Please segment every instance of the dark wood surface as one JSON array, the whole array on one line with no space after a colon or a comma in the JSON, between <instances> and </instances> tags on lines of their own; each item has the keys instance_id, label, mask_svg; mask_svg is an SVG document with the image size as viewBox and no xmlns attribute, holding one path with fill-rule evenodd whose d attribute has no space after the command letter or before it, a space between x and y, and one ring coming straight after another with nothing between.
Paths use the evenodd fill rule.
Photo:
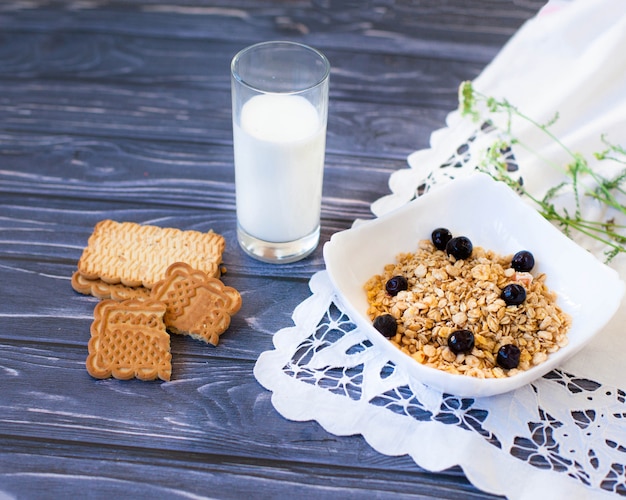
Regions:
<instances>
[{"instance_id":1,"label":"dark wood surface","mask_svg":"<svg viewBox=\"0 0 626 500\"><path fill-rule=\"evenodd\" d=\"M235 238L234 185L229 78L229 60L243 46L269 39L295 39L322 49L332 65L321 243L359 218L371 218L370 203L388 192L389 173L405 166L408 153L427 146L431 131L443 126L445 115L456 107L456 89L461 80L475 78L523 22L539 10L543 1L476 0L423 1L262 0L8 1L0 3L0 442L0 496L23 498L198 498L281 498L296 494L303 498L489 498L469 484L459 467L439 473L427 473L407 457L388 457L373 451L360 436L335 437L314 422L298 423L283 419L273 408L269 394L252 376L257 355L272 348L272 334L290 325L293 308L309 296L308 279L324 266L320 247L309 259L290 265L276 266L253 261L238 248ZM84 367L95 299L74 293L69 280L94 225L105 218L200 230L213 229L227 238L225 283L241 290L244 305L217 348L173 337L173 380L170 384L91 379Z\"/></svg>"}]
</instances>

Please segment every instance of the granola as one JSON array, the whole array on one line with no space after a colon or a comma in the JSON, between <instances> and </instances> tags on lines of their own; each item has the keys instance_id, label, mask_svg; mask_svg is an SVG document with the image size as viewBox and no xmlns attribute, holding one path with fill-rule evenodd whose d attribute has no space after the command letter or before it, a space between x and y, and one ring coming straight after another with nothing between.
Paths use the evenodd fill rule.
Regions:
<instances>
[{"instance_id":1,"label":"granola","mask_svg":"<svg viewBox=\"0 0 626 500\"><path fill-rule=\"evenodd\" d=\"M511 256L503 256L475 245L470 257L458 260L435 247L430 240L421 240L416 252L399 254L395 263L385 265L382 274L371 277L364 286L369 304L368 313L371 320L383 314L391 314L397 319L397 332L389 340L397 347L421 364L456 374L462 374L480 378L501 378L511 376L544 362L549 355L568 343L567 333L572 319L556 304L556 294L546 286L546 275L542 273L535 276L528 272L519 272L511 267ZM448 336L460 329L470 330L474 336L474 346L470 353L455 354L448 346ZM506 370L496 363L497 351L506 344L513 344L520 349L520 361L518 367ZM526 290L526 300L520 305L507 306L501 296L502 288L511 283L521 284ZM393 296L386 292L385 284L391 277L402 275L408 280L408 289Z\"/></svg>"}]
</instances>

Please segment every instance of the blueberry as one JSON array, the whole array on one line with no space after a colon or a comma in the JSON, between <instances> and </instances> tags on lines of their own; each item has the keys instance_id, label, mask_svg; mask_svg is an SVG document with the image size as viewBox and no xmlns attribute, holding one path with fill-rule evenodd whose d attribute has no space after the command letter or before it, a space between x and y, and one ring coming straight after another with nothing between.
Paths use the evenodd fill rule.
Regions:
<instances>
[{"instance_id":1,"label":"blueberry","mask_svg":"<svg viewBox=\"0 0 626 500\"><path fill-rule=\"evenodd\" d=\"M385 287L388 294L392 296L396 296L400 291L408 290L408 283L407 279L403 276L399 275L400 276L395 276L389 279L386 283Z\"/></svg>"},{"instance_id":2,"label":"blueberry","mask_svg":"<svg viewBox=\"0 0 626 500\"><path fill-rule=\"evenodd\" d=\"M506 370L515 368L519 365L520 357L520 349L516 346L512 344L506 344L501 347L498 351L496 359L498 365Z\"/></svg>"},{"instance_id":3,"label":"blueberry","mask_svg":"<svg viewBox=\"0 0 626 500\"><path fill-rule=\"evenodd\" d=\"M506 305L518 305L524 302L526 298L526 291L524 287L516 283L514 283L506 286L502 291L500 298L505 301Z\"/></svg>"},{"instance_id":4,"label":"blueberry","mask_svg":"<svg viewBox=\"0 0 626 500\"><path fill-rule=\"evenodd\" d=\"M456 354L467 353L471 352L474 346L474 335L468 330L458 330L451 333L448 338L448 346L452 352Z\"/></svg>"},{"instance_id":5,"label":"blueberry","mask_svg":"<svg viewBox=\"0 0 626 500\"><path fill-rule=\"evenodd\" d=\"M527 272L531 271L534 266L535 262L534 257L532 253L526 250L523 250L516 253L513 257L511 263L511 267L517 271L522 272Z\"/></svg>"},{"instance_id":6,"label":"blueberry","mask_svg":"<svg viewBox=\"0 0 626 500\"><path fill-rule=\"evenodd\" d=\"M437 228L432 232L431 237L433 243L435 247L439 250L445 250L447 244L452 238L452 234L448 229L444 228Z\"/></svg>"},{"instance_id":7,"label":"blueberry","mask_svg":"<svg viewBox=\"0 0 626 500\"><path fill-rule=\"evenodd\" d=\"M395 317L390 314L384 314L376 317L373 322L373 326L385 337L390 338L396 335L397 331L397 323Z\"/></svg>"},{"instance_id":8,"label":"blueberry","mask_svg":"<svg viewBox=\"0 0 626 500\"><path fill-rule=\"evenodd\" d=\"M468 237L460 236L450 239L446 245L446 253L453 256L456 260L466 259L472 254L473 246Z\"/></svg>"}]
</instances>

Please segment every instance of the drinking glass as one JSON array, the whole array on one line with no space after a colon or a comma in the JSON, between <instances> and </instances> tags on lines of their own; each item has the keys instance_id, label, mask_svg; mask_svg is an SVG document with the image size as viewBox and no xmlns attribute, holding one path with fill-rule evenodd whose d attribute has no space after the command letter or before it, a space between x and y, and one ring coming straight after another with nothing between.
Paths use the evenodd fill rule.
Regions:
<instances>
[{"instance_id":1,"label":"drinking glass","mask_svg":"<svg viewBox=\"0 0 626 500\"><path fill-rule=\"evenodd\" d=\"M236 54L231 63L232 109L238 242L245 252L255 258L266 262L285 263L300 260L314 251L319 242L321 205L328 106L328 92L330 65L326 57L316 49L299 43L284 41L269 41L249 46Z\"/></svg>"}]
</instances>

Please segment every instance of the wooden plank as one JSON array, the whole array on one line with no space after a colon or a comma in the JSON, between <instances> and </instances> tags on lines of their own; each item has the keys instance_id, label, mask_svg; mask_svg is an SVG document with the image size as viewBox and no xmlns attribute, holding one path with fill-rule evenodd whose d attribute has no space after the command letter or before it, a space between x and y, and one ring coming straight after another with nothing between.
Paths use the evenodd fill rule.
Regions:
<instances>
[{"instance_id":1,"label":"wooden plank","mask_svg":"<svg viewBox=\"0 0 626 500\"><path fill-rule=\"evenodd\" d=\"M126 139L172 141L188 144L190 149L197 149L197 144L220 145L232 145L230 89L205 92L193 89L145 89L126 86L62 82L47 82L29 83L0 81L0 93L3 97L0 108L4 118L4 130L11 133L48 134L52 130L61 136L94 137L121 140ZM353 148L351 154L376 156L382 153L386 156L403 157L415 148L418 136L424 142L432 128L443 126L443 116L457 107L457 87L460 80L456 78L445 87L427 84L413 79L405 84L413 90L411 96L406 95L399 103L384 106L377 102L364 102L333 95L329 106L328 153L345 153L347 147ZM387 142L390 131L399 135L399 142ZM359 95L359 87L343 92L352 95ZM372 144L372 136L376 137L377 143Z\"/></svg>"},{"instance_id":2,"label":"wooden plank","mask_svg":"<svg viewBox=\"0 0 626 500\"><path fill-rule=\"evenodd\" d=\"M0 137L0 154L5 153L5 168L0 169L0 190L9 195L41 194L51 198L50 203L66 198L104 203L111 202L141 202L146 208L167 205L182 207L234 209L234 174L232 145L174 144L170 142L152 143L140 140L97 138L71 138L67 136L35 136L28 134L33 140L20 145L13 141L17 134ZM351 193L357 190L366 190L369 198L385 190L389 174L395 169L408 167L403 150L412 151L411 144L417 144L416 136L425 136L428 122L436 123L435 118L426 119L415 125L410 121L395 120L391 117L381 117L376 132L360 133L368 129L364 119L357 127L346 127L346 136L335 139L345 147L360 147L362 156L356 157L333 151L327 151L325 166L325 194L332 198L346 198L346 204L351 204ZM367 183L348 182L350 175L369 176ZM378 152L371 145L374 134L381 147ZM26 132L18 137L26 138Z\"/></svg>"},{"instance_id":3,"label":"wooden plank","mask_svg":"<svg viewBox=\"0 0 626 500\"><path fill-rule=\"evenodd\" d=\"M6 472L2 487L5 492L23 498L40 498L51 492L63 491L71 497L83 497L88 487L90 498L109 498L113 495L127 497L132 492L139 492L140 497L188 498L192 496L228 499L249 498L252 491L255 499L289 498L297 490L299 498L414 498L463 499L496 498L479 493L467 483L458 469L438 474L430 474L416 468L408 458L397 458L390 461L380 460L374 468L361 467L358 472L346 467L335 467L276 459L270 460L251 459L242 461L236 458L194 452L182 453L140 450L133 459L121 459L117 449L106 446L91 447L80 443L69 446L58 444L36 449L40 443L33 441L31 449L25 451L20 443L7 442L0 453L0 468ZM366 452L367 448L358 437L340 438L356 449ZM333 445L335 440L319 435L320 444ZM313 443L319 436L308 434L302 437ZM155 470L160 480L154 480ZM184 478L179 474L185 469ZM301 427L307 424L292 424Z\"/></svg>"},{"instance_id":4,"label":"wooden plank","mask_svg":"<svg viewBox=\"0 0 626 500\"><path fill-rule=\"evenodd\" d=\"M365 6L351 2L314 3L307 1L276 4L270 1L196 1L176 2L165 0L146 2L102 2L99 9L85 8L74 2L51 4L45 0L31 0L25 5L18 0L9 0L0 19L0 29L26 31L68 31L81 30L121 35L133 33L146 37L158 37L192 39L203 38L238 41L243 44L274 38L296 38L321 47L352 47L370 53L385 51L396 53L415 53L421 50L443 59L451 56L488 62L521 24L543 6L544 1L532 0L521 4L496 0L478 0L470 3L427 1L417 6L407 2L396 5ZM475 50L467 50L468 42L475 44ZM118 12L123 12L124 22L120 24Z\"/></svg>"},{"instance_id":5,"label":"wooden plank","mask_svg":"<svg viewBox=\"0 0 626 500\"><path fill-rule=\"evenodd\" d=\"M230 146L232 142L230 90L206 92L186 89L147 90L111 85L52 82L38 83L0 82L0 93L6 102L0 102L0 119L6 132L15 133L91 137L121 140L136 139L159 141L176 141L182 143L177 147L179 155L199 144ZM443 117L457 106L456 89L450 87L441 103L446 103L446 108L433 111L419 107L419 103L384 106L374 103L348 101L331 97L327 141L329 153L346 154L348 147L357 155L404 158L419 145L418 140L425 143L433 126L438 128L444 125ZM211 159L211 151L206 150L206 157Z\"/></svg>"},{"instance_id":6,"label":"wooden plank","mask_svg":"<svg viewBox=\"0 0 626 500\"><path fill-rule=\"evenodd\" d=\"M229 68L231 59L243 46L240 42L150 38L81 32L62 36L56 34L22 33L11 34L5 38L5 50L0 51L0 78L11 75L11 81L17 76L20 80L38 78L38 86L29 90L57 92L64 89L68 79L86 85L100 83L96 88L102 91L102 82L123 84L154 89L169 87L181 87L187 89L200 89L204 92L228 89L230 84ZM363 53L331 46L324 50L332 65L331 88L333 98L361 101L392 102L401 104L428 103L432 106L447 104L441 102L442 96L454 96L459 81L475 77L487 61L478 62L435 58L430 55L394 53ZM190 100L180 98L172 100L183 113ZM201 106L200 94L193 93L189 96ZM100 102L117 97L106 93L100 97ZM48 81L50 89L40 88L41 81ZM93 111L97 112L102 107L94 104ZM86 91L82 88L77 88L79 96ZM15 53L22 54L20 58L13 57ZM152 95L144 91L143 96Z\"/></svg>"}]
</instances>

